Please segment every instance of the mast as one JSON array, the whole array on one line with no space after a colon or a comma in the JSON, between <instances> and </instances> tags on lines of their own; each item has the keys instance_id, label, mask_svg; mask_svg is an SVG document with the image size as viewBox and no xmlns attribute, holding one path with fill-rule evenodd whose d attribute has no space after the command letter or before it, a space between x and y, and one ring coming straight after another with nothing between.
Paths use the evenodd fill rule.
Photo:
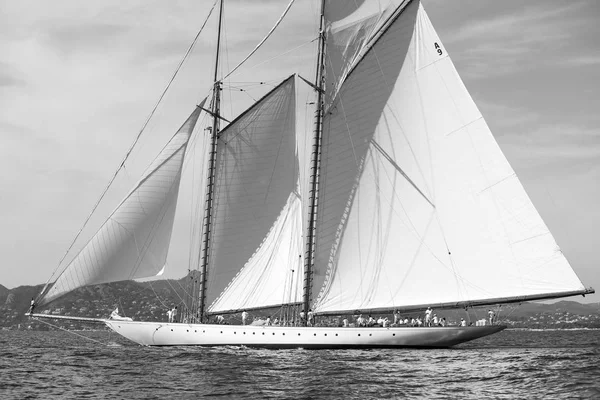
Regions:
<instances>
[{"instance_id":1,"label":"mast","mask_svg":"<svg viewBox=\"0 0 600 400\"><path fill-rule=\"evenodd\" d=\"M222 24L223 8L223 4L224 0L221 0L219 12L219 18L217 40L214 75L214 83L212 105L213 124L212 124L210 145L208 177L204 219L203 242L203 248L200 275L200 288L198 314L199 322L204 322L205 311L206 307L206 295L207 269L209 261L209 251L211 235L212 212L216 170L216 161L217 145L219 126L220 102L220 91L221 83L218 79L219 55Z\"/></svg>"},{"instance_id":2,"label":"mast","mask_svg":"<svg viewBox=\"0 0 600 400\"><path fill-rule=\"evenodd\" d=\"M325 44L324 17L325 7L325 0L321 0L321 6L319 32L319 40L315 84L318 93L313 150L311 156L310 193L309 206L309 221L306 244L306 250L304 274L303 310L306 317L303 322L306 326L308 318L307 314L309 310L311 300L312 282L312 277L314 262L315 241L314 239L316 214L318 193L318 172L321 148L322 123L324 107L323 98L323 91L325 75L324 72Z\"/></svg>"}]
</instances>

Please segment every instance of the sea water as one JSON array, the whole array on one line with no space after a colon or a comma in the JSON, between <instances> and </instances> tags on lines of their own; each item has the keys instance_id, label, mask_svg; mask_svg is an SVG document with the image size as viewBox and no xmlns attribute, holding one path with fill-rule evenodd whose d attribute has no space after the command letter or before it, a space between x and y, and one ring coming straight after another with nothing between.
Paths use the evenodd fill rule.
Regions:
<instances>
[{"instance_id":1,"label":"sea water","mask_svg":"<svg viewBox=\"0 0 600 400\"><path fill-rule=\"evenodd\" d=\"M0 331L0 399L56 398L75 399L189 399L205 397L267 399L379 399L383 398L480 399L600 399L600 330L563 330L547 331L507 330L497 334L448 349L416 350L401 349L347 350L268 350L231 347L202 348L178 347L155 348L139 346L107 331L75 332Z\"/></svg>"}]
</instances>

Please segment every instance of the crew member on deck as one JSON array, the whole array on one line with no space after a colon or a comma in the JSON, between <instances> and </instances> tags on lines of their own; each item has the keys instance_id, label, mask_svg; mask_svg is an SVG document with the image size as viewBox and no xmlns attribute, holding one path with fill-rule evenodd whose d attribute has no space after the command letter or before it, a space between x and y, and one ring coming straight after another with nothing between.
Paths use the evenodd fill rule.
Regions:
<instances>
[{"instance_id":1,"label":"crew member on deck","mask_svg":"<svg viewBox=\"0 0 600 400\"><path fill-rule=\"evenodd\" d=\"M30 307L28 312L31 316L32 315L35 307L35 301L33 297L32 298L30 303Z\"/></svg>"},{"instance_id":2,"label":"crew member on deck","mask_svg":"<svg viewBox=\"0 0 600 400\"><path fill-rule=\"evenodd\" d=\"M428 307L425 313L425 322L426 326L430 326L431 324L432 309L429 307Z\"/></svg>"},{"instance_id":3,"label":"crew member on deck","mask_svg":"<svg viewBox=\"0 0 600 400\"><path fill-rule=\"evenodd\" d=\"M242 324L245 325L247 324L248 313L245 311L243 311L241 315L242 317Z\"/></svg>"}]
</instances>

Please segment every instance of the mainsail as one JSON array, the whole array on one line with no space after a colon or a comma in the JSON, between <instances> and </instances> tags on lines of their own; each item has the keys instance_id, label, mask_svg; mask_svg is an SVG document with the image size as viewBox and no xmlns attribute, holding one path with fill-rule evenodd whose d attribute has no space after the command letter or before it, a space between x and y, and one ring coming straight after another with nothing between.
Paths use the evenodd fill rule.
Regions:
<instances>
[{"instance_id":1,"label":"mainsail","mask_svg":"<svg viewBox=\"0 0 600 400\"><path fill-rule=\"evenodd\" d=\"M192 113L186 121L163 149L128 195L120 203L98 231L63 271L41 301L49 302L74 289L88 285L155 276L161 273L166 261L172 229L184 156L189 139L201 111L200 105Z\"/></svg>"},{"instance_id":2,"label":"mainsail","mask_svg":"<svg viewBox=\"0 0 600 400\"><path fill-rule=\"evenodd\" d=\"M347 74L324 119L321 163L314 281L316 290L322 288L313 309L322 314L358 310L386 310L414 305L461 303L585 290L560 250L495 141L487 125L463 84L419 1L413 0L402 9Z\"/></svg>"},{"instance_id":3,"label":"mainsail","mask_svg":"<svg viewBox=\"0 0 600 400\"><path fill-rule=\"evenodd\" d=\"M297 216L301 208L297 203L298 167L295 132L295 85L293 75L270 92L220 132L218 139L214 213L208 274L207 304L211 304L219 297L209 310L213 312L243 308L252 308L296 301L296 285L302 282L297 278L302 232ZM256 297L251 294L261 292Z\"/></svg>"}]
</instances>

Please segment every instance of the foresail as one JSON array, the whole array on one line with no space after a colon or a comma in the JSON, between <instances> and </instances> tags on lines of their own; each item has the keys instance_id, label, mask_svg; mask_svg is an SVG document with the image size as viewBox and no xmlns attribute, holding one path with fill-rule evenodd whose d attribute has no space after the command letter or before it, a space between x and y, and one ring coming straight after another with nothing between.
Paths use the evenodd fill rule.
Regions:
<instances>
[{"instance_id":1,"label":"foresail","mask_svg":"<svg viewBox=\"0 0 600 400\"><path fill-rule=\"evenodd\" d=\"M201 111L199 106L194 111L153 162L136 185L112 213L99 230L71 262L57 279L42 300L45 304L79 287L96 284L154 276L161 273L166 261L172 229L184 156L189 139Z\"/></svg>"},{"instance_id":2,"label":"foresail","mask_svg":"<svg viewBox=\"0 0 600 400\"><path fill-rule=\"evenodd\" d=\"M302 225L302 210L300 198L297 193L291 193L285 206L261 245L238 274L209 309L210 313L258 308L266 308L286 304L299 303L302 299L303 259L302 254L303 242L299 233L303 232Z\"/></svg>"},{"instance_id":3,"label":"foresail","mask_svg":"<svg viewBox=\"0 0 600 400\"><path fill-rule=\"evenodd\" d=\"M275 266L285 271L295 267L298 255L295 243L303 231L276 234L278 221L292 193L296 192L298 181L298 164L296 154L295 129L295 85L293 76L274 89L224 129L218 136L215 194L210 252L210 262L208 267L206 304L212 304L228 285L233 290L239 283L229 284L249 261L249 271L271 271ZM273 285L285 285L284 281L261 279L276 276L263 273L248 289ZM295 260L291 265L276 265L271 262L269 250L279 249L277 257L283 260ZM221 305L215 304L210 310L221 309L223 304L229 304L225 293Z\"/></svg>"},{"instance_id":4,"label":"foresail","mask_svg":"<svg viewBox=\"0 0 600 400\"><path fill-rule=\"evenodd\" d=\"M412 0L348 75L324 120L317 233L316 271L314 282L322 288L314 308L320 313L477 301L583 290L583 286L571 268L519 182L462 82L419 1Z\"/></svg>"}]
</instances>

